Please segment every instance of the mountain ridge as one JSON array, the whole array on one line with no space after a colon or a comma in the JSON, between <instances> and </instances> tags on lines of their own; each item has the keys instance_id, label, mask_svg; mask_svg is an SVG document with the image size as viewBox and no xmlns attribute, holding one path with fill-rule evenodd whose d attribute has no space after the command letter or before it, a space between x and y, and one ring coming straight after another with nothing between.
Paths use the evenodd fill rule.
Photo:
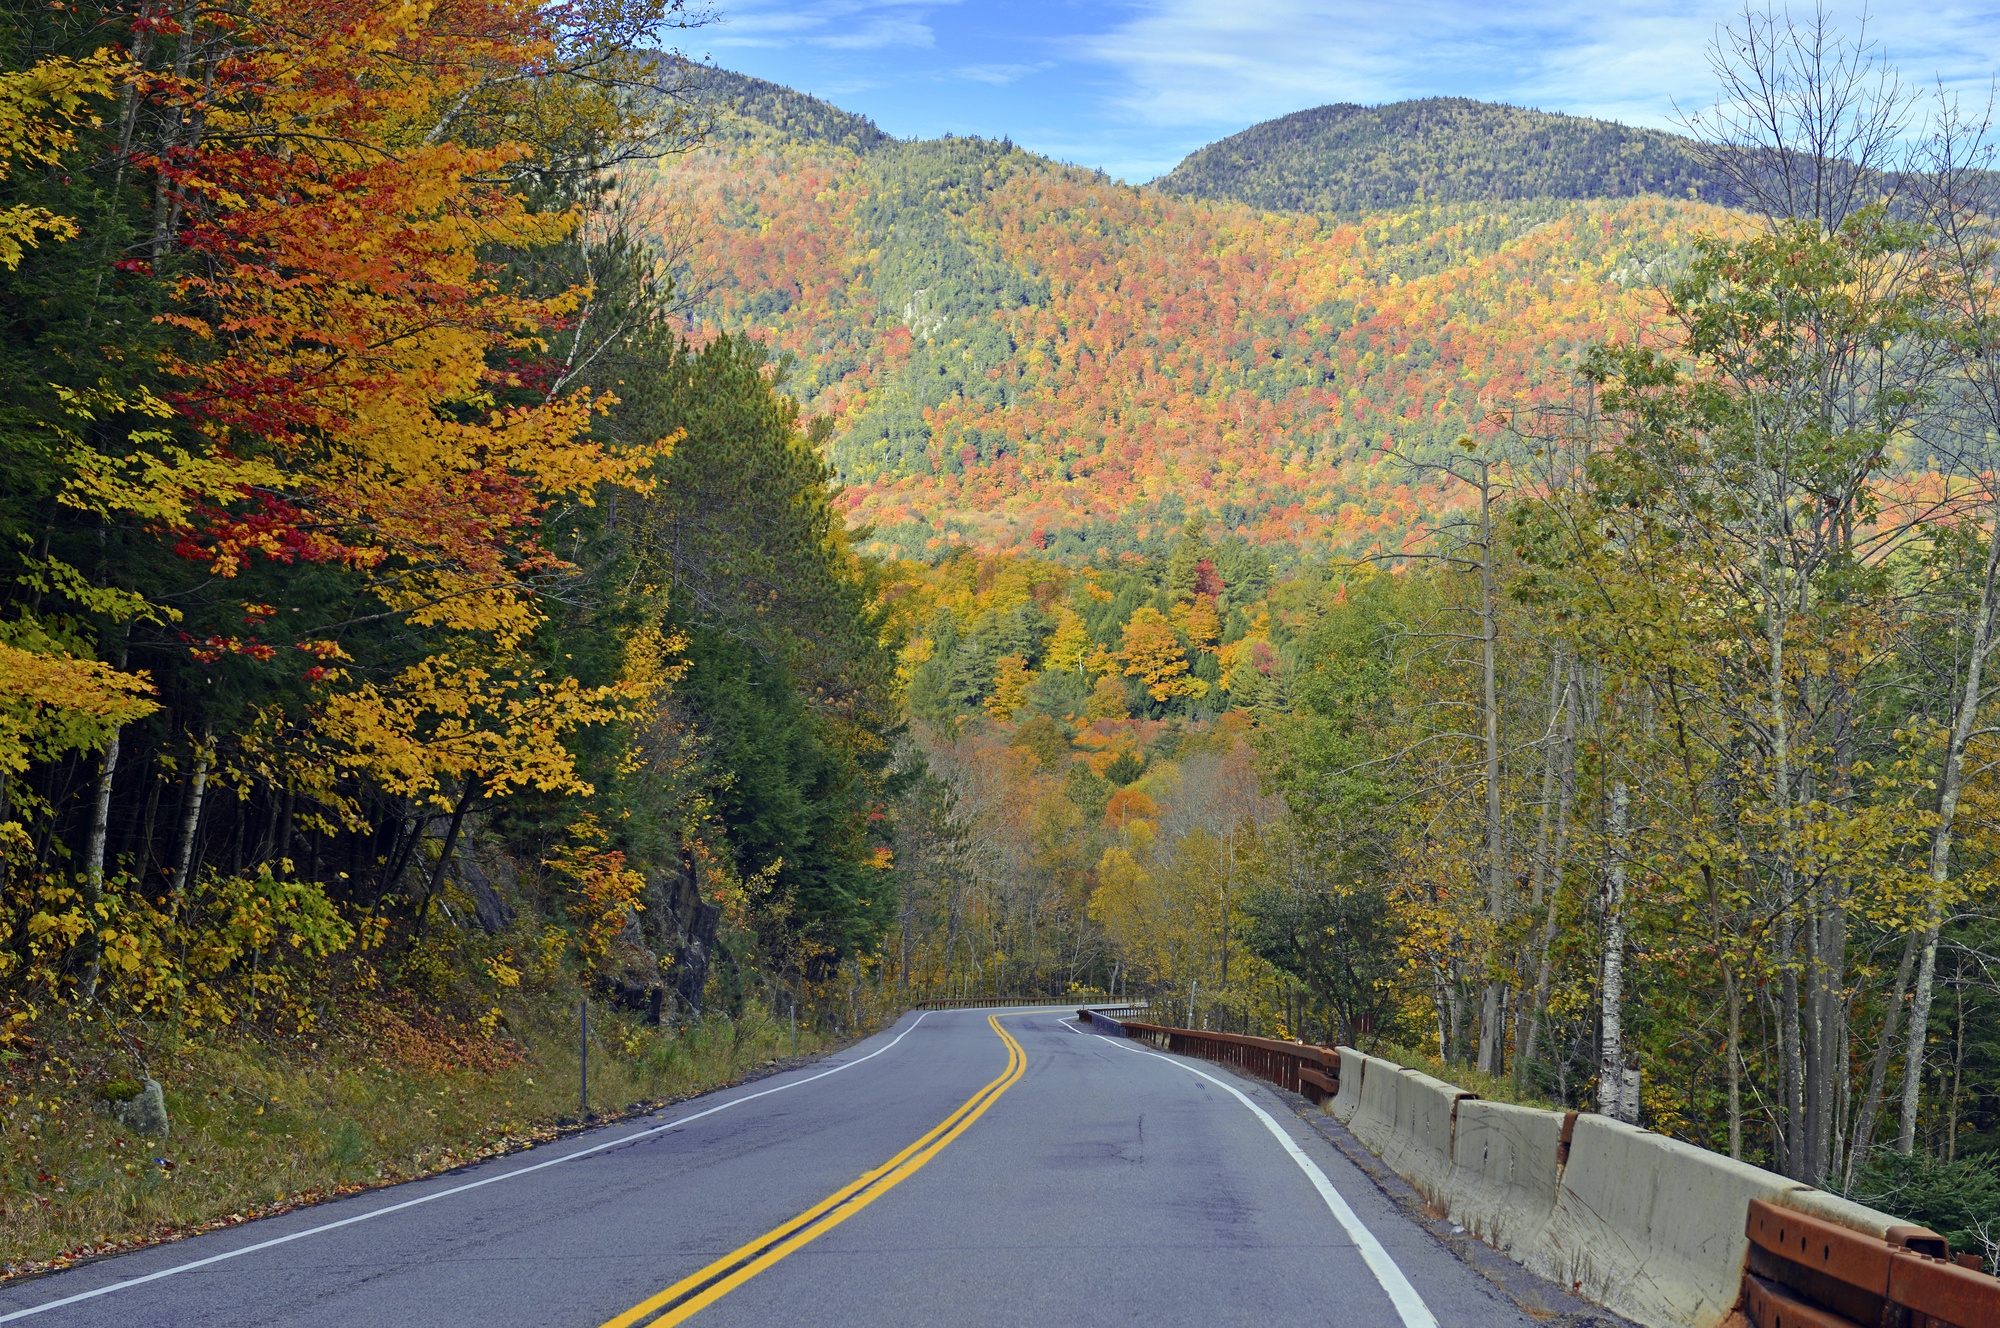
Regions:
<instances>
[{"instance_id":1,"label":"mountain ridge","mask_svg":"<svg viewBox=\"0 0 2000 1328\"><path fill-rule=\"evenodd\" d=\"M1646 195L1720 197L1720 183L1707 168L1693 139L1604 120L1453 97L1433 97L1372 106L1336 102L1263 121L1193 152L1150 186L1178 196L1231 200L1264 210L1352 216L1425 202L1464 203L1625 198Z\"/></svg>"},{"instance_id":2,"label":"mountain ridge","mask_svg":"<svg viewBox=\"0 0 2000 1328\"><path fill-rule=\"evenodd\" d=\"M781 85L711 65L692 65L685 69L688 90L702 107L710 112L708 142L751 143L770 138L843 147L862 153L899 140L881 130L870 118L843 109L822 98Z\"/></svg>"},{"instance_id":3,"label":"mountain ridge","mask_svg":"<svg viewBox=\"0 0 2000 1328\"><path fill-rule=\"evenodd\" d=\"M1725 200L1730 190L1706 165L1698 144L1685 136L1608 120L1441 95L1374 105L1331 103L1264 120L1190 153L1170 171L1141 186L1185 198L1241 203L1259 210L1355 217L1423 204L1561 202L1655 196ZM906 142L824 98L715 66L700 65L689 71L689 88L711 113L711 144L787 143L847 148L864 155ZM988 142L1057 167L1063 164L1000 139L949 134L936 141Z\"/></svg>"}]
</instances>

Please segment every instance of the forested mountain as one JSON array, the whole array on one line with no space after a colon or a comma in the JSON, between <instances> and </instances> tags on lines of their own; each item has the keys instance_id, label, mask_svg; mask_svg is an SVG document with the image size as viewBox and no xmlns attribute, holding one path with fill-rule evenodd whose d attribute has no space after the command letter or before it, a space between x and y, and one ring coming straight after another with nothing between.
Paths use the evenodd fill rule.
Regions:
<instances>
[{"instance_id":1,"label":"forested mountain","mask_svg":"<svg viewBox=\"0 0 2000 1328\"><path fill-rule=\"evenodd\" d=\"M850 522L872 528L871 550L907 558L962 544L1085 560L1129 551L1158 558L1189 513L1199 512L1288 561L1300 552L1349 551L1400 538L1444 500L1436 486L1398 460L1436 458L1462 435L1486 432L1512 407L1566 391L1578 348L1647 317L1653 282L1676 261L1690 232L1722 215L1686 199L1420 204L1356 220L1274 215L1132 187L989 140L879 141L833 129L839 113L744 82L754 95L718 110L708 147L633 177L633 194L692 217L701 236L686 283L704 296L695 318L712 331L753 334L789 359L785 388L828 423Z\"/></svg>"},{"instance_id":2,"label":"forested mountain","mask_svg":"<svg viewBox=\"0 0 2000 1328\"><path fill-rule=\"evenodd\" d=\"M1195 152L1153 185L1176 196L1240 202L1261 210L1324 213L1348 218L1422 203L1472 203L1625 198L1646 194L1716 199L1720 186L1703 167L1690 140L1667 133L1599 120L1456 98L1427 98L1371 107L1342 103L1305 110L1258 124Z\"/></svg>"},{"instance_id":3,"label":"forested mountain","mask_svg":"<svg viewBox=\"0 0 2000 1328\"><path fill-rule=\"evenodd\" d=\"M712 142L752 142L774 140L828 144L864 152L895 141L866 118L841 110L822 100L770 82L708 66L690 66L685 91L693 102L709 113L707 128Z\"/></svg>"}]
</instances>

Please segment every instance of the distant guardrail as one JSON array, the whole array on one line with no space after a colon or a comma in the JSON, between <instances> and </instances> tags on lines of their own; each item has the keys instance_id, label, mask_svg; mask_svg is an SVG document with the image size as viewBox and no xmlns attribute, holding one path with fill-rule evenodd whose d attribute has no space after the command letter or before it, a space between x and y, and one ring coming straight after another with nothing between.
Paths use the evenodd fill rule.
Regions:
<instances>
[{"instance_id":1,"label":"distant guardrail","mask_svg":"<svg viewBox=\"0 0 2000 1328\"><path fill-rule=\"evenodd\" d=\"M1149 1042L1168 1051L1205 1059L1266 1080L1318 1102L1332 1098L1338 1092L1339 1058L1337 1049L1269 1038L1171 1027L1112 1018L1106 1005L1079 1009L1079 1021L1097 1024L1106 1031Z\"/></svg>"},{"instance_id":2,"label":"distant guardrail","mask_svg":"<svg viewBox=\"0 0 2000 1328\"><path fill-rule=\"evenodd\" d=\"M931 999L910 1002L908 1009L916 1010L976 1009L1003 1008L1027 1006L1049 1006L1065 1008L1077 998L1074 993L1060 995L1044 996L973 997L961 998Z\"/></svg>"}]
</instances>

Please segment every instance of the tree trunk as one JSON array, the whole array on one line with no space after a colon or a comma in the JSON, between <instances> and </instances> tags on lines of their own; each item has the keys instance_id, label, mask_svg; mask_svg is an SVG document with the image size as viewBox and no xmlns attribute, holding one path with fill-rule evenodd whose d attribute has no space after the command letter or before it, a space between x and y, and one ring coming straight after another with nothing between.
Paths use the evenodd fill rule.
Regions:
<instances>
[{"instance_id":1,"label":"tree trunk","mask_svg":"<svg viewBox=\"0 0 2000 1328\"><path fill-rule=\"evenodd\" d=\"M1501 762L1496 662L1497 620L1491 511L1491 488L1488 468L1482 462L1480 470L1481 601L1488 897L1488 920L1494 935L1486 960L1482 999L1477 1067L1481 1073L1499 1073L1502 1048L1503 983L1497 972L1499 934L1507 918L1506 865L1500 781Z\"/></svg>"},{"instance_id":2,"label":"tree trunk","mask_svg":"<svg viewBox=\"0 0 2000 1328\"><path fill-rule=\"evenodd\" d=\"M1896 1043L1904 998L1921 943L1919 933L1911 933L1907 938L1885 1014L1882 1031L1872 1060L1868 1085L1857 1117L1844 1169L1842 1193L1850 1193L1857 1174L1867 1163L1872 1146L1885 1091L1889 1064Z\"/></svg>"},{"instance_id":3,"label":"tree trunk","mask_svg":"<svg viewBox=\"0 0 2000 1328\"><path fill-rule=\"evenodd\" d=\"M1767 676L1773 799L1777 816L1778 939L1782 969L1782 996L1779 1014L1780 1067L1784 1120L1784 1144L1781 1160L1783 1173L1796 1179L1807 1179L1808 1146L1803 1081L1798 954L1797 901L1795 890L1789 714L1784 678L1785 628L1789 605L1775 590L1767 592L1765 609L1768 650ZM1766 569L1767 586L1776 578Z\"/></svg>"},{"instance_id":4,"label":"tree trunk","mask_svg":"<svg viewBox=\"0 0 2000 1328\"><path fill-rule=\"evenodd\" d=\"M268 800L265 816L265 823L246 865L252 867L269 861L276 856L283 799L275 780L262 780Z\"/></svg>"},{"instance_id":5,"label":"tree trunk","mask_svg":"<svg viewBox=\"0 0 2000 1328\"><path fill-rule=\"evenodd\" d=\"M1984 662L1992 647L1996 613L2000 608L2000 511L1996 513L1991 529L1984 581L1962 688L1938 786L1938 819L1933 831L1929 866L1932 889L1911 1016L1897 1151L1908 1156L1914 1145L1939 930L1942 919L1941 891L1947 882L1954 821L1963 790L1965 754L1980 708Z\"/></svg>"},{"instance_id":6,"label":"tree trunk","mask_svg":"<svg viewBox=\"0 0 2000 1328\"><path fill-rule=\"evenodd\" d=\"M1442 966L1433 964L1434 1000L1436 1017L1438 1053L1440 1061L1448 1064L1450 1060L1453 1022L1452 1010L1455 1003L1451 985Z\"/></svg>"},{"instance_id":7,"label":"tree trunk","mask_svg":"<svg viewBox=\"0 0 2000 1328\"><path fill-rule=\"evenodd\" d=\"M1921 1082L1924 1067L1929 1019L1933 997L1936 955L1940 928L1935 919L1926 927L1921 946L1915 992L1913 997L1905 1062L1896 1150L1905 1157L1913 1153L1920 1108Z\"/></svg>"},{"instance_id":8,"label":"tree trunk","mask_svg":"<svg viewBox=\"0 0 2000 1328\"><path fill-rule=\"evenodd\" d=\"M182 196L163 174L155 184L152 256L156 268L166 267L174 230L181 212ZM172 70L176 85L186 86L192 72L198 38L199 6L192 0L184 0L178 20L178 41ZM193 115L177 105L170 114L168 126L161 136L160 158L172 161L181 148L193 147L200 139L199 110Z\"/></svg>"},{"instance_id":9,"label":"tree trunk","mask_svg":"<svg viewBox=\"0 0 2000 1328\"><path fill-rule=\"evenodd\" d=\"M1728 1024L1726 1055L1727 1067L1729 1154L1732 1159L1742 1160L1741 1059L1741 1028L1742 1020L1741 997L1732 965L1725 961L1723 967Z\"/></svg>"},{"instance_id":10,"label":"tree trunk","mask_svg":"<svg viewBox=\"0 0 2000 1328\"><path fill-rule=\"evenodd\" d=\"M197 748L186 802L184 806L170 891L170 917L178 921L193 868L193 858L197 832L213 750L213 736L206 731Z\"/></svg>"},{"instance_id":11,"label":"tree trunk","mask_svg":"<svg viewBox=\"0 0 2000 1328\"><path fill-rule=\"evenodd\" d=\"M1797 965L1797 930L1795 910L1789 902L1783 902L1778 920L1778 946L1782 975L1780 985L1778 1021L1781 1089L1782 1093L1783 1144L1778 1157L1783 1175L1801 1179L1804 1150L1802 1137L1804 1116L1800 1061L1801 1040Z\"/></svg>"},{"instance_id":12,"label":"tree trunk","mask_svg":"<svg viewBox=\"0 0 2000 1328\"><path fill-rule=\"evenodd\" d=\"M1603 906L1604 924L1604 946L1602 959L1599 1076L1600 1112L1616 1120L1633 1121L1639 1112L1636 1099L1627 1102L1625 1057L1622 1036L1622 1003L1623 967L1626 933L1623 905L1626 883L1626 837L1630 792L1624 779L1614 781L1609 824L1612 855L1606 871Z\"/></svg>"},{"instance_id":13,"label":"tree trunk","mask_svg":"<svg viewBox=\"0 0 2000 1328\"><path fill-rule=\"evenodd\" d=\"M1813 889L1806 976L1806 1008L1809 1034L1804 1065L1806 1152L1802 1168L1803 1177L1818 1185L1828 1179L1836 1168L1839 1118L1847 1102L1847 1067L1842 1052L1847 1042L1849 1003L1845 993L1845 966L1847 941L1845 879L1837 873L1822 875ZM1826 710L1834 731L1831 800L1841 818L1851 812L1855 743L1849 691L1839 677L1829 677ZM1812 791L1804 787L1801 799L1810 801Z\"/></svg>"},{"instance_id":14,"label":"tree trunk","mask_svg":"<svg viewBox=\"0 0 2000 1328\"><path fill-rule=\"evenodd\" d=\"M1742 1160L1741 1067L1741 995L1735 966L1725 939L1724 910L1713 868L1704 866L1703 874L1708 893L1711 913L1711 936L1724 986L1727 1027L1725 1049L1725 1071L1727 1090L1727 1116L1730 1158Z\"/></svg>"},{"instance_id":15,"label":"tree trunk","mask_svg":"<svg viewBox=\"0 0 2000 1328\"><path fill-rule=\"evenodd\" d=\"M112 787L119 755L122 729L113 729L105 748L95 794L91 826L85 854L85 881L82 900L86 923L84 964L77 991L77 1003L86 1006L94 1001L100 976L102 950L97 936L103 895L104 870Z\"/></svg>"},{"instance_id":16,"label":"tree trunk","mask_svg":"<svg viewBox=\"0 0 2000 1328\"><path fill-rule=\"evenodd\" d=\"M1529 1012L1528 1033L1518 1053L1516 1080L1525 1085L1526 1068L1538 1055L1538 1042L1550 988L1552 946L1557 933L1570 814L1575 782L1576 706L1579 700L1580 670L1572 663L1564 686L1562 704L1563 740L1560 748L1561 770L1557 783L1554 845L1550 861L1548 895L1537 961L1535 990Z\"/></svg>"},{"instance_id":17,"label":"tree trunk","mask_svg":"<svg viewBox=\"0 0 2000 1328\"><path fill-rule=\"evenodd\" d=\"M463 822L481 789L481 781L477 776L468 778L447 828L438 860L428 881L424 902L418 911L416 930L420 936L424 931L430 910L430 904L437 896L453 858Z\"/></svg>"},{"instance_id":18,"label":"tree trunk","mask_svg":"<svg viewBox=\"0 0 2000 1328\"><path fill-rule=\"evenodd\" d=\"M1552 653L1544 738L1539 745L1544 759L1537 819L1536 847L1531 865L1530 886L1531 907L1537 911L1542 907L1547 880L1554 816L1554 805L1560 760L1559 727L1565 695L1564 661L1561 650Z\"/></svg>"},{"instance_id":19,"label":"tree trunk","mask_svg":"<svg viewBox=\"0 0 2000 1328\"><path fill-rule=\"evenodd\" d=\"M680 870L675 874L671 908L676 937L672 969L674 990L679 1002L690 1013L699 1017L703 1012L706 985L715 938L722 911L720 906L702 897L698 863L692 850L683 842L680 847Z\"/></svg>"},{"instance_id":20,"label":"tree trunk","mask_svg":"<svg viewBox=\"0 0 2000 1328\"><path fill-rule=\"evenodd\" d=\"M1822 880L1810 896L1814 904L1805 928L1806 960L1803 970L1803 1035L1801 1050L1801 1080L1804 1111L1800 1178L1816 1184L1824 1177L1827 1138L1831 1119L1832 1102L1829 1081L1833 1064L1831 1049L1834 1022L1829 1016L1831 959L1825 898L1831 885Z\"/></svg>"}]
</instances>

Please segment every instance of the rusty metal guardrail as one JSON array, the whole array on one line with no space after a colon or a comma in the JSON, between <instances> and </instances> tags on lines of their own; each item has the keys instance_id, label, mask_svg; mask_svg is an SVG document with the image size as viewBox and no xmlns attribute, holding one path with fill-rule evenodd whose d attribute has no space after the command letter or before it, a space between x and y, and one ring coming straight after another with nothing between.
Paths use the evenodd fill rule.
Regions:
<instances>
[{"instance_id":1,"label":"rusty metal guardrail","mask_svg":"<svg viewBox=\"0 0 2000 1328\"><path fill-rule=\"evenodd\" d=\"M916 1010L975 1009L1029 1006L1065 1006L1076 997L1072 994L1043 996L978 997L922 1000L911 1002L909 1008Z\"/></svg>"},{"instance_id":2,"label":"rusty metal guardrail","mask_svg":"<svg viewBox=\"0 0 2000 1328\"><path fill-rule=\"evenodd\" d=\"M1754 1199L1746 1216L1749 1251L1743 1280L1742 1315L1755 1328L1870 1328L1890 1324L1902 1328L1993 1328L2000 1323L2000 1279L1982 1272L1978 1256L1965 1253L1953 1258L1943 1237L1918 1226L1893 1226L1881 1238Z\"/></svg>"},{"instance_id":3,"label":"rusty metal guardrail","mask_svg":"<svg viewBox=\"0 0 2000 1328\"><path fill-rule=\"evenodd\" d=\"M1338 1092L1340 1060L1335 1048L1311 1046L1298 1042L1236 1034L1183 1029L1130 1021L1119 1021L1127 1036L1148 1042L1170 1052L1204 1059L1266 1080L1318 1102L1330 1099ZM1079 1010L1079 1021L1091 1022L1092 1010Z\"/></svg>"}]
</instances>

